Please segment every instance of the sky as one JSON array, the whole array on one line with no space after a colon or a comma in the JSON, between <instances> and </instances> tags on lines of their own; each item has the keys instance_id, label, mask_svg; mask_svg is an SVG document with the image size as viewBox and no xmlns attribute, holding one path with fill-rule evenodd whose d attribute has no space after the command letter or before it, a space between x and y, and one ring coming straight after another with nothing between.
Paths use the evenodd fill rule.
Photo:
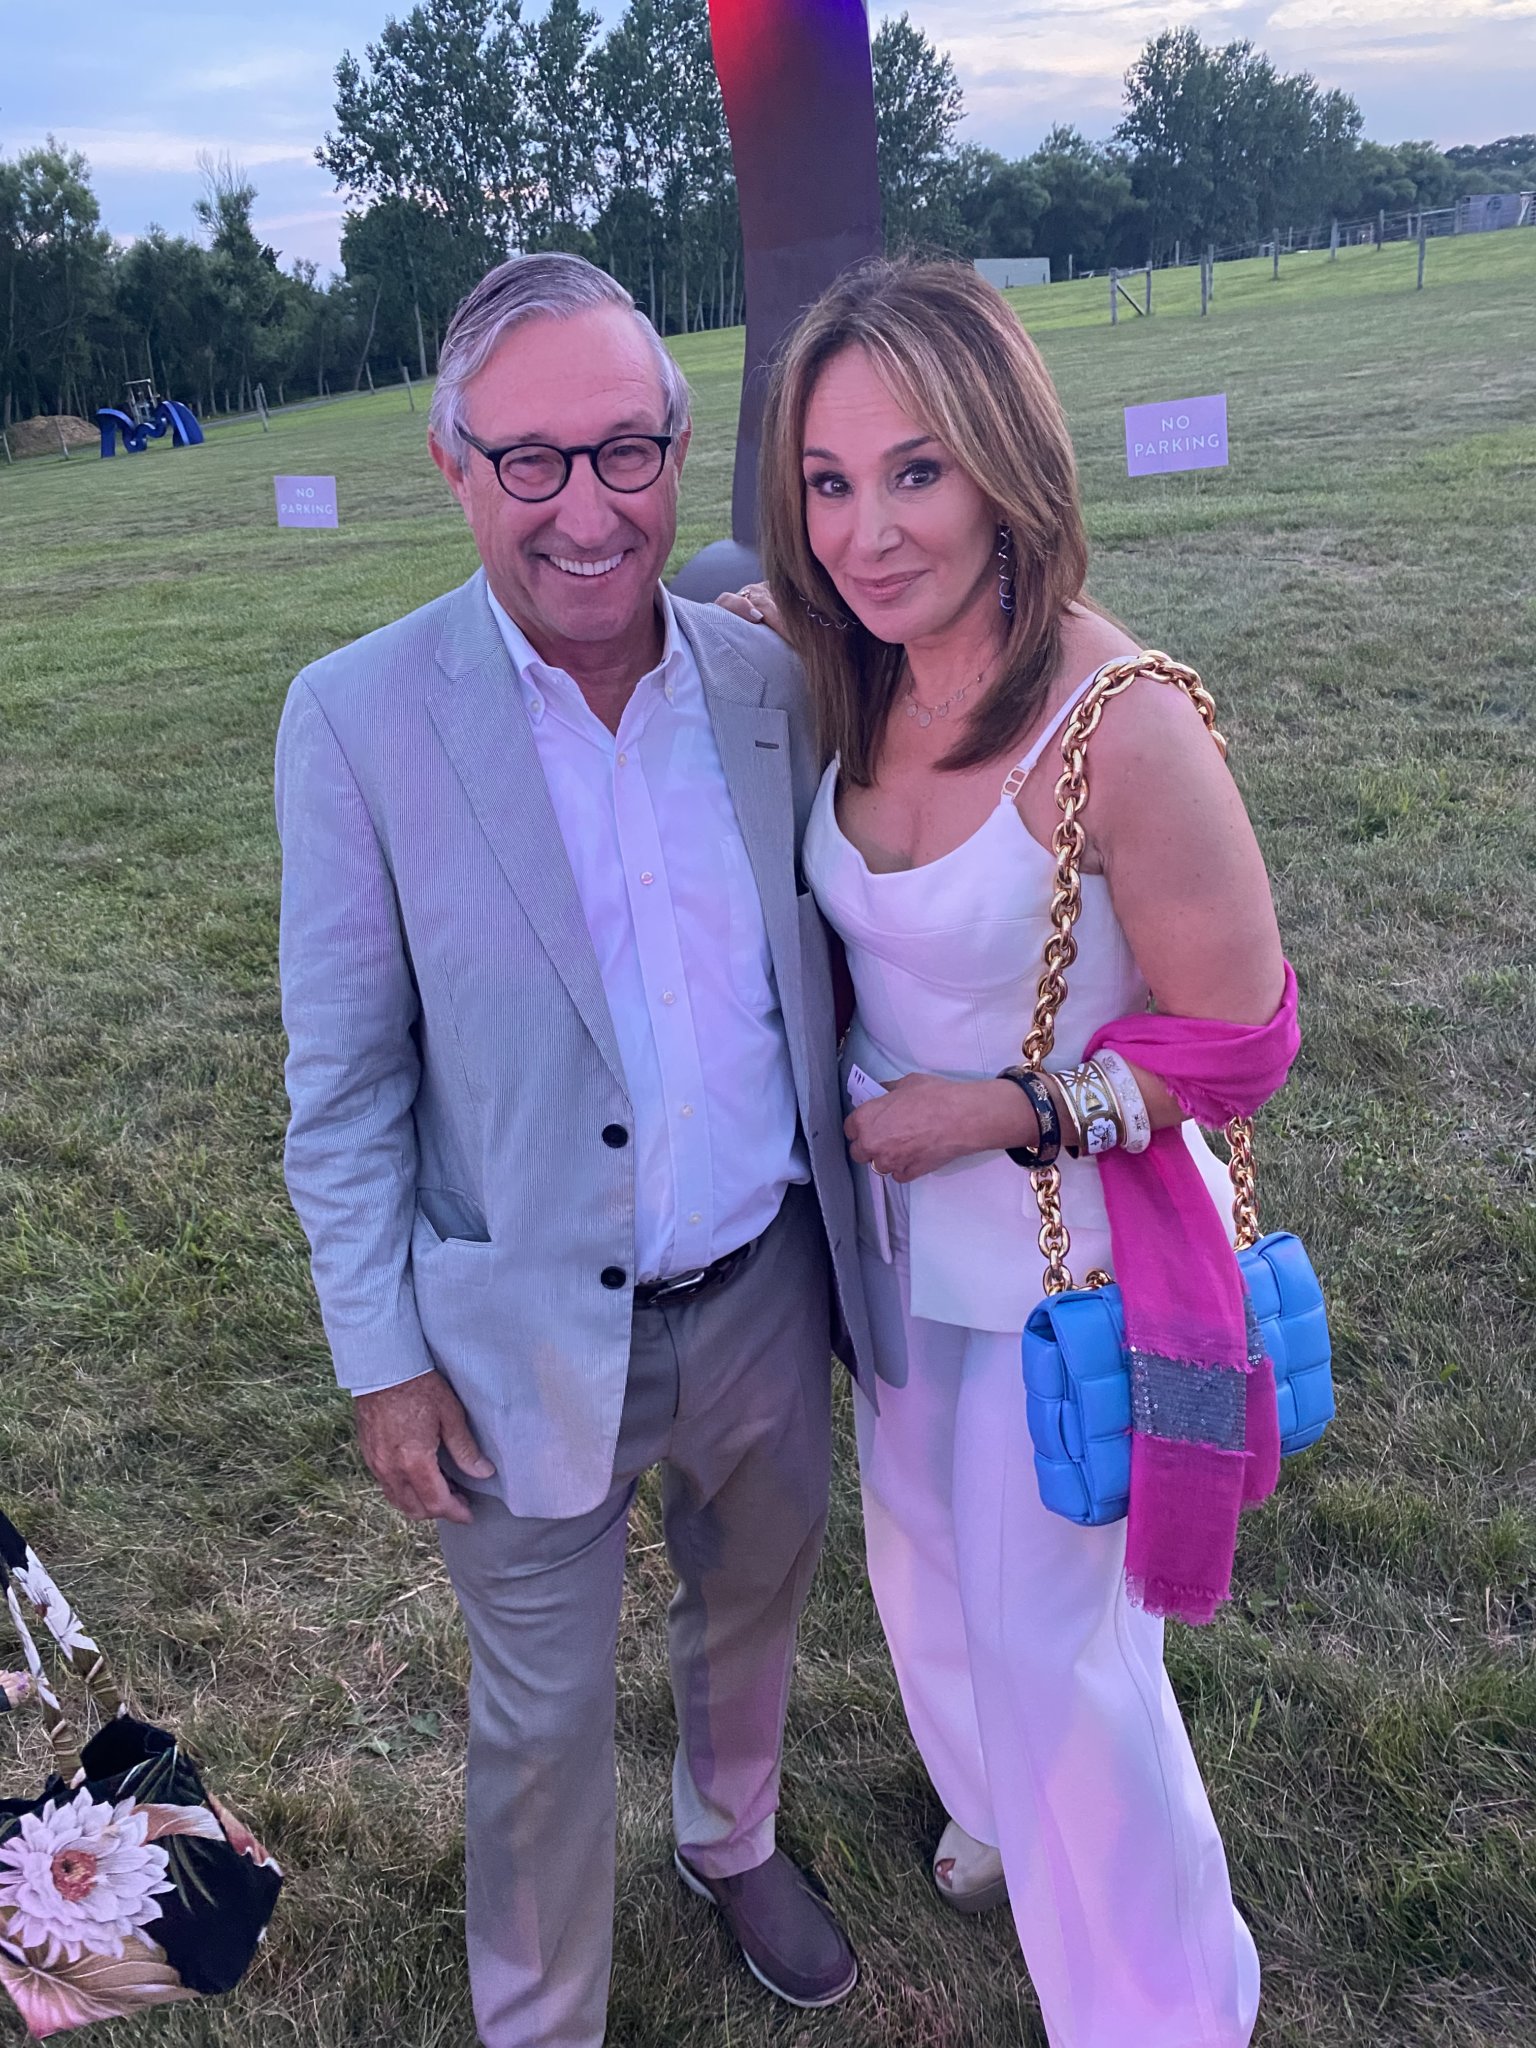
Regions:
<instances>
[{"instance_id":1,"label":"sky","mask_svg":"<svg viewBox=\"0 0 1536 2048\"><path fill-rule=\"evenodd\" d=\"M335 267L344 201L312 156L333 116L333 69L344 49L360 55L390 13L405 13L412 0L132 0L63 0L55 7L0 0L0 156L54 137L87 156L106 227L126 242L154 221L171 232L193 233L199 150L230 154L258 189L254 223L287 267L298 257ZM1372 140L1430 139L1442 147L1536 129L1536 0L1049 0L1031 7L1009 0L906 0L912 19L955 58L969 113L961 137L1015 156L1029 152L1056 122L1074 123L1095 140L1107 137L1117 117L1124 72L1146 40L1165 26L1194 26L1208 42L1248 37L1287 71L1301 70L1356 97ZM621 0L594 0L606 21L621 12ZM872 14L898 11L873 0Z\"/></svg>"}]
</instances>

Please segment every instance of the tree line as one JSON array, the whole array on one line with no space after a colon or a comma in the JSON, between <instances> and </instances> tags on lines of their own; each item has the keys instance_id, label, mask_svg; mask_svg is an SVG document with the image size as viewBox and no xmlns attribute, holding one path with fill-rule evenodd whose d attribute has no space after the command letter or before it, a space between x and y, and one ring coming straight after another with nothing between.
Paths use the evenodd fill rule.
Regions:
<instances>
[{"instance_id":1,"label":"tree line","mask_svg":"<svg viewBox=\"0 0 1536 2048\"><path fill-rule=\"evenodd\" d=\"M911 204L888 211L888 233L955 248L961 254L1047 255L1055 279L1076 271L1189 258L1205 248L1233 249L1283 230L1307 231L1406 211L1447 207L1466 195L1536 188L1536 133L1442 151L1422 140L1389 146L1362 139L1362 112L1349 94L1320 88L1308 74L1285 75L1247 40L1207 46L1193 29L1166 30L1149 41L1126 76L1122 116L1108 141L1092 143L1074 128L1057 126L1032 155L1014 160L976 148L938 150ZM953 85L953 72L939 56L933 75Z\"/></svg>"},{"instance_id":2,"label":"tree line","mask_svg":"<svg viewBox=\"0 0 1536 2048\"><path fill-rule=\"evenodd\" d=\"M0 427L44 412L90 416L99 405L121 402L126 380L149 377L163 395L179 398L204 415L241 409L263 379L276 403L284 393L313 393L341 375L353 377L354 297L343 278L321 287L313 264L299 262L284 273L276 250L260 242L250 222L256 190L229 161L204 163L204 191L193 208L200 239L172 235L156 224L124 249L103 229L85 158L52 142L0 163Z\"/></svg>"},{"instance_id":3,"label":"tree line","mask_svg":"<svg viewBox=\"0 0 1536 2048\"><path fill-rule=\"evenodd\" d=\"M0 162L0 422L47 411L90 413L139 375L206 414L246 407L258 383L272 403L431 370L453 305L490 263L514 249L574 249L611 270L666 333L737 324L743 316L739 221L723 108L710 56L707 0L632 0L608 32L582 0L552 0L525 16L521 0L422 0L336 66L334 121L315 154L347 201L339 273L323 281L309 262L283 263L252 225L256 190L237 165L205 158L192 236L153 226L124 249L103 230L85 159L55 142ZM1103 142L1058 125L1031 154L1014 157L958 142L965 104L952 61L903 14L883 22L871 43L888 246L1049 257L1054 276L1246 241L1283 227L1450 204L1465 193L1536 186L1536 135L1441 152L1424 141L1387 146L1364 140L1357 103L1301 74L1285 76L1247 42L1207 46L1192 29L1153 37L1127 75L1122 119Z\"/></svg>"}]
</instances>

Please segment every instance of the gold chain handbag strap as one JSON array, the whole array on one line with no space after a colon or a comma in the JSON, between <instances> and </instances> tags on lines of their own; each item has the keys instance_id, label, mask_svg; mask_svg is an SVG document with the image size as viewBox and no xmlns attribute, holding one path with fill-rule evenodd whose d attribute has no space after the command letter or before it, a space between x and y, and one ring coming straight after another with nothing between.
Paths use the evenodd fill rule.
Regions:
<instances>
[{"instance_id":1,"label":"gold chain handbag strap","mask_svg":"<svg viewBox=\"0 0 1536 2048\"><path fill-rule=\"evenodd\" d=\"M1224 759L1228 748L1216 725L1215 703L1194 669L1154 649L1103 667L1068 716L1061 740L1062 770L1054 790L1060 816L1050 844L1056 867L1044 961L1031 1027L1021 1046L1024 1066L1040 1068L1053 1050L1057 1017L1067 996L1066 974L1077 956L1074 927L1081 908L1081 860L1087 838L1081 817L1088 801L1087 748L1108 703L1143 675L1182 690L1194 703ZM1032 1172L1031 1181L1041 1220L1038 1243L1046 1262L1045 1292L1052 1296L1074 1286L1068 1266L1070 1239L1061 1210L1059 1169L1055 1165ZM1227 1124L1238 1248L1250 1246L1259 1235L1251 1119L1241 1118ZM1102 1285L1107 1277L1097 1272L1088 1275L1088 1285Z\"/></svg>"}]
</instances>

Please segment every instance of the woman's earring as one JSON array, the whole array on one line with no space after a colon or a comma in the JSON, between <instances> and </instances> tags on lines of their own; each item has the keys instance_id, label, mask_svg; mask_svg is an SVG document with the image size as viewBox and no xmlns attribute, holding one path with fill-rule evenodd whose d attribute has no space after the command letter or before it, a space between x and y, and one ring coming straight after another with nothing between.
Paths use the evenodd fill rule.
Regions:
<instances>
[{"instance_id":1,"label":"woman's earring","mask_svg":"<svg viewBox=\"0 0 1536 2048\"><path fill-rule=\"evenodd\" d=\"M1004 524L999 526L998 535L997 557L1002 566L999 572L999 604L1004 614L1011 616L1015 610L1015 581L1013 573L1013 539L1010 527Z\"/></svg>"},{"instance_id":2,"label":"woman's earring","mask_svg":"<svg viewBox=\"0 0 1536 2048\"><path fill-rule=\"evenodd\" d=\"M842 632L847 631L847 620L837 620L825 616L810 604L809 600L802 597L802 604L814 624Z\"/></svg>"}]
</instances>

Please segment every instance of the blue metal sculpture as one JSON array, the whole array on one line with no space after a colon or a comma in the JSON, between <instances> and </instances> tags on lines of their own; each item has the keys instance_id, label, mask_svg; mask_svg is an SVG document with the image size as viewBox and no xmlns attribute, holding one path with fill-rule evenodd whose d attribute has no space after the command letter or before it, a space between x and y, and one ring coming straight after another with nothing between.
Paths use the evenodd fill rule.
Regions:
<instances>
[{"instance_id":1,"label":"blue metal sculpture","mask_svg":"<svg viewBox=\"0 0 1536 2048\"><path fill-rule=\"evenodd\" d=\"M202 444L204 433L190 408L175 400L159 399L150 380L131 380L128 386L127 410L111 406L98 409L95 418L101 433L101 454L104 459L114 456L119 435L126 453L143 453L149 439L171 434L173 447Z\"/></svg>"}]
</instances>

